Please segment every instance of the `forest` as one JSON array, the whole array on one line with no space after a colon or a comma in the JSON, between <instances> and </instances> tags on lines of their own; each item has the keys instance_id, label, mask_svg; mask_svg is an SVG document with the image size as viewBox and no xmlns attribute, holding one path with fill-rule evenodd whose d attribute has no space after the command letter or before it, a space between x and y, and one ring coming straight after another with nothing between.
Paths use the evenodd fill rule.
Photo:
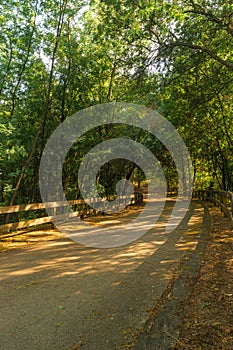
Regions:
<instances>
[{"instance_id":1,"label":"forest","mask_svg":"<svg viewBox=\"0 0 233 350\"><path fill-rule=\"evenodd\" d=\"M0 6L0 154L0 205L41 202L39 186L39 167L43 151L49 137L60 124L75 113L91 106L111 102L129 102L145 106L157 111L171 122L182 136L191 156L194 174L194 188L207 190L211 185L214 189L233 191L233 110L233 2L229 0L81 0L2 0ZM67 197L72 200L80 197L77 181L77 171L87 152L98 143L108 139L125 135L142 143L156 155L161 163L170 189L177 188L177 176L175 166L167 149L157 140L141 130L116 125L110 129L105 124L84 136L72 146L66 158L63 170L63 183ZM104 195L114 195L116 181L124 177L140 181L143 177L138 168L130 162L122 159L116 162L112 161L102 166L98 180L99 191Z\"/></svg>"}]
</instances>

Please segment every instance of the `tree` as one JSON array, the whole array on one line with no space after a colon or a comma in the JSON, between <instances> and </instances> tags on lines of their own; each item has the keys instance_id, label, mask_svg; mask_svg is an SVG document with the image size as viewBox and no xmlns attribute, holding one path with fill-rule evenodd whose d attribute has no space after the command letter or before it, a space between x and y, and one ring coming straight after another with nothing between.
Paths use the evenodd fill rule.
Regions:
<instances>
[{"instance_id":1,"label":"tree","mask_svg":"<svg viewBox=\"0 0 233 350\"><path fill-rule=\"evenodd\" d=\"M232 3L219 0L203 0L196 2L192 0L166 0L155 2L140 0L113 1L109 0L76 1L72 0L14 1L10 4L4 0L0 4L1 43L0 88L1 101L0 118L0 156L1 162L0 177L1 199L3 203L25 202L39 200L38 172L41 156L46 142L53 131L60 123L77 111L96 104L115 101L135 102L158 110L174 124L184 138L192 157L195 172L196 186L206 187L214 178L216 188L233 189L232 169L232 60L230 54L232 50ZM66 160L64 171L64 184L71 197L80 196L75 177L71 172L74 167L76 171L89 148L111 136L127 135L144 144L159 156L171 188L177 184L177 175L169 153L159 142L142 132L119 125L113 128L105 126L86 136L72 148ZM138 171L131 163L122 161L117 165L113 162L100 170L102 180L98 179L100 186L107 184L110 192L115 191L115 180L112 181L110 174L115 174L117 179L124 175L129 177Z\"/></svg>"}]
</instances>

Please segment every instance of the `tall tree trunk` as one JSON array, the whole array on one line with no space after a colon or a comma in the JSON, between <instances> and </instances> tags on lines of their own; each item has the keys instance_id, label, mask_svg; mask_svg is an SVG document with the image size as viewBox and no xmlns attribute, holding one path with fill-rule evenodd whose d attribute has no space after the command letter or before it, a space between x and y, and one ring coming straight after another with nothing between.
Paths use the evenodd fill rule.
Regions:
<instances>
[{"instance_id":1,"label":"tall tree trunk","mask_svg":"<svg viewBox=\"0 0 233 350\"><path fill-rule=\"evenodd\" d=\"M68 49L69 47L68 54L68 64L67 68L66 75L64 78L62 94L61 103L61 122L63 122L66 118L66 111L65 113L66 106L66 102L67 88L69 81L70 77L71 65L71 54L70 50L71 44L71 31L70 20L70 16L68 16L67 25L67 35ZM68 9L70 9L70 2L68 2L67 5Z\"/></svg>"},{"instance_id":2,"label":"tall tree trunk","mask_svg":"<svg viewBox=\"0 0 233 350\"><path fill-rule=\"evenodd\" d=\"M111 73L109 86L107 98L110 102L111 101L113 96L113 90L114 80L116 73L117 66L116 63L114 63Z\"/></svg>"},{"instance_id":3,"label":"tall tree trunk","mask_svg":"<svg viewBox=\"0 0 233 350\"><path fill-rule=\"evenodd\" d=\"M13 205L17 195L20 186L25 172L27 168L29 165L34 153L36 144L39 137L41 131L45 125L49 110L50 106L50 97L52 86L53 77L55 64L55 60L59 42L61 36L63 25L64 17L66 6L67 0L63 0L65 1L61 2L60 11L58 22L55 42L51 61L51 65L49 78L47 91L44 109L41 122L38 128L37 129L30 151L27 158L22 167L12 196L11 197L9 202L9 206ZM8 217L7 216L6 221L7 222L8 221Z\"/></svg>"},{"instance_id":4,"label":"tall tree trunk","mask_svg":"<svg viewBox=\"0 0 233 350\"><path fill-rule=\"evenodd\" d=\"M31 51L32 41L33 43L33 38L36 27L36 20L37 14L38 0L37 1L35 7L35 11L32 29L29 40L28 47L27 45L26 55L24 60L16 83L13 89L12 98L11 97L12 105L10 115L11 119L12 117L15 109L16 95L18 90L20 86L21 81L27 65Z\"/></svg>"}]
</instances>

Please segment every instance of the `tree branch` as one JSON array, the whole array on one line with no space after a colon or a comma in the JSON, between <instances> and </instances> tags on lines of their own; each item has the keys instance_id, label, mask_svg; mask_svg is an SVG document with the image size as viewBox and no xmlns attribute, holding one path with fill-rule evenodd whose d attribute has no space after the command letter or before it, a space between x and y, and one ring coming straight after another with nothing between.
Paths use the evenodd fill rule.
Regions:
<instances>
[{"instance_id":1,"label":"tree branch","mask_svg":"<svg viewBox=\"0 0 233 350\"><path fill-rule=\"evenodd\" d=\"M220 57L215 53L212 50L200 45L192 44L187 43L183 42L176 41L169 44L168 43L168 47L174 48L177 47L185 47L189 48L193 50L199 50L206 53L212 58L219 63L224 66L231 70L233 70L233 63L225 60Z\"/></svg>"},{"instance_id":2,"label":"tree branch","mask_svg":"<svg viewBox=\"0 0 233 350\"><path fill-rule=\"evenodd\" d=\"M202 10L198 10L192 9L194 10L187 10L183 12L186 13L190 13L207 17L211 19L211 21L217 24L223 29L225 29L232 37L233 35L233 30L230 26L231 22L229 19L229 23L225 24L224 24L222 20L221 20L212 13L210 11L206 12ZM230 20L232 13L229 17Z\"/></svg>"}]
</instances>

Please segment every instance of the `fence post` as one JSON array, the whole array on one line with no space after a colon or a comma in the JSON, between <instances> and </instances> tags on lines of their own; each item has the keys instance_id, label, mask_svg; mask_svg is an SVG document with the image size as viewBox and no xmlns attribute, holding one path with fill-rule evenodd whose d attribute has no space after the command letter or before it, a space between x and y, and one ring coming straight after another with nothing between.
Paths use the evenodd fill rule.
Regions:
<instances>
[{"instance_id":1,"label":"fence post","mask_svg":"<svg viewBox=\"0 0 233 350\"><path fill-rule=\"evenodd\" d=\"M231 192L230 193L231 205L231 209L232 219L233 217L233 193Z\"/></svg>"},{"instance_id":2,"label":"fence post","mask_svg":"<svg viewBox=\"0 0 233 350\"><path fill-rule=\"evenodd\" d=\"M223 194L223 204L226 208L227 206L227 199L225 194ZM224 210L224 217L228 217L227 216L225 212Z\"/></svg>"}]
</instances>

